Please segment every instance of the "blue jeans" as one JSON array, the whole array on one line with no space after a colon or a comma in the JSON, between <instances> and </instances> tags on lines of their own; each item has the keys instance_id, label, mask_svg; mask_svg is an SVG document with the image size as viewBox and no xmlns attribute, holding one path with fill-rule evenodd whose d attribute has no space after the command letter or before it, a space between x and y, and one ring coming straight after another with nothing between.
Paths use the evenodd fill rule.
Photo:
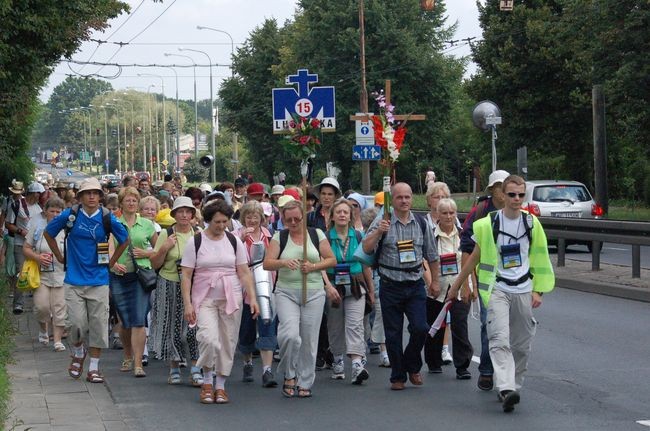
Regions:
<instances>
[{"instance_id":1,"label":"blue jeans","mask_svg":"<svg viewBox=\"0 0 650 431\"><path fill-rule=\"evenodd\" d=\"M489 353L489 340L487 334L487 309L484 305L482 300L479 298L480 308L481 332L481 349L480 362L478 368L480 375L491 376L494 374L494 370Z\"/></svg>"},{"instance_id":2,"label":"blue jeans","mask_svg":"<svg viewBox=\"0 0 650 431\"><path fill-rule=\"evenodd\" d=\"M277 347L276 326L277 318L273 319L269 325L263 323L260 317L253 321L249 304L244 304L239 335L239 341L238 348L242 354L249 354L254 352L257 348L258 350L273 351Z\"/></svg>"},{"instance_id":3,"label":"blue jeans","mask_svg":"<svg viewBox=\"0 0 650 431\"><path fill-rule=\"evenodd\" d=\"M386 347L391 366L390 382L406 382L408 373L418 373L423 365L421 354L429 328L426 319L426 293L423 280L419 280L411 282L396 282L382 277L379 297L381 305L386 339ZM403 350L403 332L404 314L409 319L408 331L410 335L408 345Z\"/></svg>"}]
</instances>

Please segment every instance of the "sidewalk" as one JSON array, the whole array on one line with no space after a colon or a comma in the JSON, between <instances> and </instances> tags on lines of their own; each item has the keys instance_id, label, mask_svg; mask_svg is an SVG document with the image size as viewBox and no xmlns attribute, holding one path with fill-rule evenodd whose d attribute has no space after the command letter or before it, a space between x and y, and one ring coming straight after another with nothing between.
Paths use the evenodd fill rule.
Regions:
<instances>
[{"instance_id":1,"label":"sidewalk","mask_svg":"<svg viewBox=\"0 0 650 431\"><path fill-rule=\"evenodd\" d=\"M95 384L87 383L84 378L73 380L66 372L70 359L70 351L58 352L53 351L52 343L47 347L38 343L38 324L33 313L31 297L27 299L24 313L16 318L15 350L12 363L7 367L11 382L11 401L8 409L9 415L3 429L20 431L33 430L76 430L129 430L107 388L104 384Z\"/></svg>"}]
</instances>

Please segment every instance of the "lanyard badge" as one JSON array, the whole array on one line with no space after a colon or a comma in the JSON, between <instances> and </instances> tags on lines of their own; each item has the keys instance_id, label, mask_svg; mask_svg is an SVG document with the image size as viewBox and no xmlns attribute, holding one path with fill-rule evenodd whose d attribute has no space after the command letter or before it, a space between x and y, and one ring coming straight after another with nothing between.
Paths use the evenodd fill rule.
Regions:
<instances>
[{"instance_id":1,"label":"lanyard badge","mask_svg":"<svg viewBox=\"0 0 650 431\"><path fill-rule=\"evenodd\" d=\"M504 269L516 268L522 266L522 261L520 247L519 242L514 244L501 245L501 253L502 265Z\"/></svg>"},{"instance_id":2,"label":"lanyard badge","mask_svg":"<svg viewBox=\"0 0 650 431\"><path fill-rule=\"evenodd\" d=\"M335 266L334 273L335 279L334 284L338 286L346 286L351 285L350 264L338 264Z\"/></svg>"},{"instance_id":3,"label":"lanyard badge","mask_svg":"<svg viewBox=\"0 0 650 431\"><path fill-rule=\"evenodd\" d=\"M449 253L447 254L443 254L440 256L441 274L442 276L455 275L459 274L458 268L458 264L457 257L456 253Z\"/></svg>"},{"instance_id":4,"label":"lanyard badge","mask_svg":"<svg viewBox=\"0 0 650 431\"><path fill-rule=\"evenodd\" d=\"M416 262L416 258L414 246L414 241L412 240L397 241L397 246L399 257L399 262L403 264L404 263L411 263Z\"/></svg>"},{"instance_id":5,"label":"lanyard badge","mask_svg":"<svg viewBox=\"0 0 650 431\"><path fill-rule=\"evenodd\" d=\"M98 264L101 265L108 265L110 260L109 255L109 246L108 242L100 242L102 243L97 243L97 248Z\"/></svg>"}]
</instances>

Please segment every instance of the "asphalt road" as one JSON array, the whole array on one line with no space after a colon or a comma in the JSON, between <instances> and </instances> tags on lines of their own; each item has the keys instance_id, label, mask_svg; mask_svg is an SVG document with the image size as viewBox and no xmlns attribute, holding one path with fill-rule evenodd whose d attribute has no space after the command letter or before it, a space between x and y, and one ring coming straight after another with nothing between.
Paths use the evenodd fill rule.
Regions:
<instances>
[{"instance_id":1,"label":"asphalt road","mask_svg":"<svg viewBox=\"0 0 650 431\"><path fill-rule=\"evenodd\" d=\"M166 384L167 368L155 360L147 367L148 377L140 380L118 370L121 351L105 351L102 366L108 386L119 408L136 430L220 429L283 430L289 429L332 430L366 429L371 430L448 430L465 429L486 431L523 430L644 430L636 421L650 420L650 333L650 304L562 289L544 296L544 305L535 313L539 323L521 403L512 414L503 414L494 392L485 394L476 388L476 363L470 370L473 375L472 381L456 381L452 367L446 367L442 375L425 374L425 385L416 389L409 385L404 392L389 391L389 371L377 367L377 354L369 357L370 380L360 388L347 382L329 380L329 371L318 371L312 399L284 399L278 389L263 389L259 383L260 360L255 360L257 382L245 384L241 382L241 366L238 358L232 377L226 385L232 402L228 405L201 405L198 401L198 390L187 385L172 387ZM471 320L470 329L474 345L479 347L477 322ZM187 382L187 370L183 370L183 381Z\"/></svg>"}]
</instances>

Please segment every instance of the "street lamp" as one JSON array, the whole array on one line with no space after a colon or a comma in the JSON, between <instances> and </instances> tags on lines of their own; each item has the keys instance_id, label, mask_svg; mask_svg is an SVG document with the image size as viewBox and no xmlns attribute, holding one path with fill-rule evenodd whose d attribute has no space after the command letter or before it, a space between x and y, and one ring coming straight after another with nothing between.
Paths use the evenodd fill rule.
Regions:
<instances>
[{"instance_id":1,"label":"street lamp","mask_svg":"<svg viewBox=\"0 0 650 431\"><path fill-rule=\"evenodd\" d=\"M107 102L105 105L109 107L114 109L117 117L117 143L118 165L118 171L122 173L121 160L121 148L120 144L119 115L119 106L112 104Z\"/></svg>"},{"instance_id":2,"label":"street lamp","mask_svg":"<svg viewBox=\"0 0 650 431\"><path fill-rule=\"evenodd\" d=\"M178 75L175 69L171 66L159 66L162 67L168 68L173 71L175 75L176 93L176 122L177 126L176 137L176 150L177 154L176 163L176 169L179 170L180 168L180 141L178 128L179 128L179 110L178 87ZM165 145L165 157L167 153L166 148L166 142Z\"/></svg>"},{"instance_id":3,"label":"street lamp","mask_svg":"<svg viewBox=\"0 0 650 431\"><path fill-rule=\"evenodd\" d=\"M212 66L212 62L210 56L206 52L198 50L186 48L187 49L179 48L179 50L183 51L187 51L199 53L205 55L208 59L209 65L210 87L210 124L211 144L211 148L212 156L216 159L216 149L214 129L214 119L212 118L213 104L213 87ZM216 182L216 163L213 163L211 168L212 178L212 182ZM195 155L198 159L198 140L195 149ZM195 97L196 100L196 94Z\"/></svg>"},{"instance_id":4,"label":"street lamp","mask_svg":"<svg viewBox=\"0 0 650 431\"><path fill-rule=\"evenodd\" d=\"M113 101L125 103L129 104L131 112L131 144L133 147L135 142L134 131L134 104L126 100L122 99L113 99ZM128 172L128 144L126 136L126 126L125 128L125 155L124 153L125 159L125 166L124 172ZM132 163L131 165L134 169L133 157L132 155Z\"/></svg>"},{"instance_id":5,"label":"street lamp","mask_svg":"<svg viewBox=\"0 0 650 431\"><path fill-rule=\"evenodd\" d=\"M231 62L232 64L232 62L234 58L234 41L232 37L228 32L218 29L210 27L197 25L196 29L201 30L209 30L226 34L230 39L231 41ZM234 76L234 70L231 64L231 72L231 76Z\"/></svg>"},{"instance_id":6,"label":"street lamp","mask_svg":"<svg viewBox=\"0 0 650 431\"><path fill-rule=\"evenodd\" d=\"M105 161L104 163L106 171L107 175L109 171L110 160L109 162L108 149L108 137L107 112L106 108L104 105L100 105L102 106L98 107L104 110L105 118Z\"/></svg>"},{"instance_id":7,"label":"street lamp","mask_svg":"<svg viewBox=\"0 0 650 431\"><path fill-rule=\"evenodd\" d=\"M194 91L195 113L195 157L198 157L198 108L196 86L196 68L197 64L191 56L180 54L169 53L165 53L165 56L174 56L181 57L189 59L193 66L194 82ZM183 51L183 49L179 47L179 51Z\"/></svg>"},{"instance_id":8,"label":"street lamp","mask_svg":"<svg viewBox=\"0 0 650 431\"><path fill-rule=\"evenodd\" d=\"M166 158L167 150L167 136L165 124L166 118L166 112L165 103L166 101L165 96L165 92L164 77L160 75L148 73L139 73L138 76L141 77L147 76L160 78L161 82L162 91L162 95L163 115L162 113L163 121L163 131L164 153L164 158ZM156 157L158 168L159 178L160 176L160 165L161 161L160 156L160 144L157 137L156 153ZM158 132L158 126L157 129Z\"/></svg>"}]
</instances>

